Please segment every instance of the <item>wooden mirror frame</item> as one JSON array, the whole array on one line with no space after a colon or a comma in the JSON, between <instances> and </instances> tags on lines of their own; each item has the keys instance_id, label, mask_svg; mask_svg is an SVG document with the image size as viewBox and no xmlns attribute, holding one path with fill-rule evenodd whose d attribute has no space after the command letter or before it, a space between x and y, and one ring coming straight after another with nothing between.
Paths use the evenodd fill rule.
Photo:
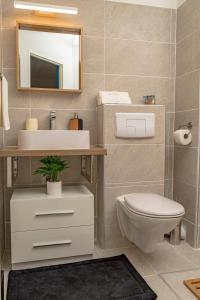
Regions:
<instances>
[{"instance_id":1,"label":"wooden mirror frame","mask_svg":"<svg viewBox=\"0 0 200 300\"><path fill-rule=\"evenodd\" d=\"M17 68L16 67L17 75L17 90L22 91L43 91L50 92L48 91L57 92L64 92L77 93L81 93L83 88L83 59L82 48L83 42L82 44L83 38L83 28L81 27L74 27L59 25L50 25L38 23L17 22L16 31L16 48ZM44 88L31 88L21 87L20 82L20 68L19 47L19 30L23 28L29 30L43 31L44 30L47 32L55 32L68 33L72 33L76 34L80 36L79 55L79 89L66 89Z\"/></svg>"}]
</instances>

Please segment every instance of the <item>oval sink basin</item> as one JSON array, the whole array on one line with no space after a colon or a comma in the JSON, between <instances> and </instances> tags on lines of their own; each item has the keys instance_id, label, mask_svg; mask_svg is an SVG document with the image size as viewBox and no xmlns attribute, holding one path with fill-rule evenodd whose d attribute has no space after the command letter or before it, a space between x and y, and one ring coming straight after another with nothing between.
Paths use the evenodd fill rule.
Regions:
<instances>
[{"instance_id":1,"label":"oval sink basin","mask_svg":"<svg viewBox=\"0 0 200 300\"><path fill-rule=\"evenodd\" d=\"M26 150L47 150L78 149L90 149L90 134L88 130L38 130L34 131L28 130L20 130L18 133L18 148Z\"/></svg>"}]
</instances>

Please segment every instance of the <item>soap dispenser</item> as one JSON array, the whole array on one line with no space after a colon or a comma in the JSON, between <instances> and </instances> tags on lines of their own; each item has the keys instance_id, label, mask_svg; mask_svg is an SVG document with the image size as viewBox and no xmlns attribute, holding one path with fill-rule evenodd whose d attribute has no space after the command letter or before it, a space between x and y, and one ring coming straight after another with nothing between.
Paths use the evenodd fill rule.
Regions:
<instances>
[{"instance_id":1,"label":"soap dispenser","mask_svg":"<svg viewBox=\"0 0 200 300\"><path fill-rule=\"evenodd\" d=\"M83 130L83 121L84 120L80 119L79 120L78 113L74 113L74 118L70 119L69 122L68 129L71 130Z\"/></svg>"}]
</instances>

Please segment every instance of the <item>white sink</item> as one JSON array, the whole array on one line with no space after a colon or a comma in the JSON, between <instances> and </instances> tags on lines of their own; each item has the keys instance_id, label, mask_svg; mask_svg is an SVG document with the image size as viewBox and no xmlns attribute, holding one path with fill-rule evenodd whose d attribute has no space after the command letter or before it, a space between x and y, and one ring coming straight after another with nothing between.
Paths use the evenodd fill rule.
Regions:
<instances>
[{"instance_id":1,"label":"white sink","mask_svg":"<svg viewBox=\"0 0 200 300\"><path fill-rule=\"evenodd\" d=\"M88 130L37 130L33 131L29 130L20 130L18 133L18 148L26 150L47 150L78 149L90 149L90 134Z\"/></svg>"}]
</instances>

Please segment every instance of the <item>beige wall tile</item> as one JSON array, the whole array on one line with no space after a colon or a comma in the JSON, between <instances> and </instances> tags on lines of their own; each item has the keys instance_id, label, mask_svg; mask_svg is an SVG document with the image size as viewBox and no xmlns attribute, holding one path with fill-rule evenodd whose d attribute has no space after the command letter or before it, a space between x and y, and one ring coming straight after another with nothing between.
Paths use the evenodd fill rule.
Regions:
<instances>
[{"instance_id":1,"label":"beige wall tile","mask_svg":"<svg viewBox=\"0 0 200 300\"><path fill-rule=\"evenodd\" d=\"M16 69L3 69L4 76L5 76L9 84L9 107L24 108L29 108L30 106L30 93L25 91L22 92L17 90L16 73Z\"/></svg>"},{"instance_id":2,"label":"beige wall tile","mask_svg":"<svg viewBox=\"0 0 200 300\"><path fill-rule=\"evenodd\" d=\"M106 2L106 18L105 22L106 30L106 38L122 38L138 40L156 41L163 42L170 42L170 23L171 13L170 9L162 9L154 7L134 5L120 3Z\"/></svg>"},{"instance_id":3,"label":"beige wall tile","mask_svg":"<svg viewBox=\"0 0 200 300\"><path fill-rule=\"evenodd\" d=\"M104 39L102 38L91 37L85 36L83 39L83 64L84 72L89 73L104 73Z\"/></svg>"},{"instance_id":4,"label":"beige wall tile","mask_svg":"<svg viewBox=\"0 0 200 300\"><path fill-rule=\"evenodd\" d=\"M200 42L200 31L196 32L195 32L193 36L193 43L192 45L193 49L192 47L193 55L193 70L199 69L200 67L200 46L199 48ZM199 30L200 28L200 20L199 22ZM200 10L199 8L199 12L200 14Z\"/></svg>"},{"instance_id":5,"label":"beige wall tile","mask_svg":"<svg viewBox=\"0 0 200 300\"><path fill-rule=\"evenodd\" d=\"M128 91L131 97L134 104L143 104L143 96L148 95L156 95L156 104L161 105L165 105L167 111L173 111L173 103L171 102L175 100L171 98L170 93L170 87L171 83L169 78L155 78L147 77L129 76L107 75L105 77L105 86L107 90L111 90Z\"/></svg>"},{"instance_id":6,"label":"beige wall tile","mask_svg":"<svg viewBox=\"0 0 200 300\"><path fill-rule=\"evenodd\" d=\"M174 126L174 117L175 117L174 113L166 113L165 118L165 144L169 146L173 146L174 142L173 138Z\"/></svg>"},{"instance_id":7,"label":"beige wall tile","mask_svg":"<svg viewBox=\"0 0 200 300\"><path fill-rule=\"evenodd\" d=\"M199 15L200 5L198 0L189 0L191 1L186 1L177 11L177 41L179 41L185 37L189 35L195 31L200 28L200 24Z\"/></svg>"},{"instance_id":8,"label":"beige wall tile","mask_svg":"<svg viewBox=\"0 0 200 300\"><path fill-rule=\"evenodd\" d=\"M170 74L172 78L175 78L176 76L176 46L175 44L171 44L170 47Z\"/></svg>"},{"instance_id":9,"label":"beige wall tile","mask_svg":"<svg viewBox=\"0 0 200 300\"><path fill-rule=\"evenodd\" d=\"M175 101L176 85L176 78L171 78L173 79L170 79L170 104L168 109L168 106L166 106L166 112L174 112L175 110Z\"/></svg>"},{"instance_id":10,"label":"beige wall tile","mask_svg":"<svg viewBox=\"0 0 200 300\"><path fill-rule=\"evenodd\" d=\"M176 29L177 25L177 10L175 9L174 8L171 12L171 43L175 43L176 45L176 31L177 27Z\"/></svg>"},{"instance_id":11,"label":"beige wall tile","mask_svg":"<svg viewBox=\"0 0 200 300\"><path fill-rule=\"evenodd\" d=\"M192 186L184 183L177 180L175 180L174 185L174 200L180 203L184 206L186 212L184 218L193 223L196 223L197 221L197 212L196 214L197 200L198 202L197 195L196 186Z\"/></svg>"},{"instance_id":12,"label":"beige wall tile","mask_svg":"<svg viewBox=\"0 0 200 300\"><path fill-rule=\"evenodd\" d=\"M170 77L170 44L164 44L134 41L130 40L110 39L106 39L106 56L105 60L106 72L108 74L135 75L140 75L159 76Z\"/></svg>"},{"instance_id":13,"label":"beige wall tile","mask_svg":"<svg viewBox=\"0 0 200 300\"><path fill-rule=\"evenodd\" d=\"M165 139L164 135L165 127L165 111L163 106L135 106L129 107L121 105L120 106L112 105L108 105L103 107L104 113L104 123L103 127L104 133L104 143L107 144L164 144L164 139ZM115 114L118 113L135 113L133 112L138 113L142 112L149 113L155 113L156 118L155 131L155 137L146 139L123 139L117 138L115 137L116 131L116 123Z\"/></svg>"},{"instance_id":14,"label":"beige wall tile","mask_svg":"<svg viewBox=\"0 0 200 300\"><path fill-rule=\"evenodd\" d=\"M31 182L31 166L30 162L31 162L29 157L22 157L18 158L18 172L17 179L13 183L19 186L23 186L28 185L30 186Z\"/></svg>"},{"instance_id":15,"label":"beige wall tile","mask_svg":"<svg viewBox=\"0 0 200 300\"><path fill-rule=\"evenodd\" d=\"M100 90L104 90L104 75L102 74L84 74L83 79L83 93L74 95L74 97L71 101L69 100L67 101L66 106L69 109L96 109L97 101L97 97L98 93Z\"/></svg>"},{"instance_id":16,"label":"beige wall tile","mask_svg":"<svg viewBox=\"0 0 200 300\"><path fill-rule=\"evenodd\" d=\"M152 181L158 181L164 179L164 147L160 145L124 145L112 146L107 146L108 155L105 159L105 180L106 184L113 183L120 183ZM131 164L132 167L130 167L130 162Z\"/></svg>"},{"instance_id":17,"label":"beige wall tile","mask_svg":"<svg viewBox=\"0 0 200 300\"><path fill-rule=\"evenodd\" d=\"M44 92L36 91L32 92L31 93L31 106L32 108L51 109L66 109L68 106L68 102L73 102L75 98L75 93L57 92L50 92L42 91Z\"/></svg>"},{"instance_id":18,"label":"beige wall tile","mask_svg":"<svg viewBox=\"0 0 200 300\"><path fill-rule=\"evenodd\" d=\"M19 9L15 9L13 4L13 0L2 0L2 22L3 28L9 28L13 27L13 29L16 25L16 20L22 21L27 22L25 21L30 21L32 13L29 11ZM26 3L29 0L25 0ZM34 19L34 17L31 18Z\"/></svg>"},{"instance_id":19,"label":"beige wall tile","mask_svg":"<svg viewBox=\"0 0 200 300\"><path fill-rule=\"evenodd\" d=\"M182 181L191 185L195 185L196 184L197 176L197 158L198 152L197 154L197 149L193 148L189 148L182 146L178 147L175 147L174 166L174 178L180 181Z\"/></svg>"},{"instance_id":20,"label":"beige wall tile","mask_svg":"<svg viewBox=\"0 0 200 300\"><path fill-rule=\"evenodd\" d=\"M98 106L97 109L97 145L104 145L104 115L103 106Z\"/></svg>"},{"instance_id":21,"label":"beige wall tile","mask_svg":"<svg viewBox=\"0 0 200 300\"><path fill-rule=\"evenodd\" d=\"M3 48L2 46L3 54L3 67L6 68L16 68L16 33L15 29L3 29L2 33L3 43Z\"/></svg>"},{"instance_id":22,"label":"beige wall tile","mask_svg":"<svg viewBox=\"0 0 200 300\"><path fill-rule=\"evenodd\" d=\"M173 196L173 179L166 179L164 183L164 196L168 198L173 200L174 199Z\"/></svg>"},{"instance_id":23,"label":"beige wall tile","mask_svg":"<svg viewBox=\"0 0 200 300\"><path fill-rule=\"evenodd\" d=\"M192 54L193 48L193 36L190 36L188 37L177 44L176 53L176 69L177 75L180 75L193 70L193 52Z\"/></svg>"},{"instance_id":24,"label":"beige wall tile","mask_svg":"<svg viewBox=\"0 0 200 300\"><path fill-rule=\"evenodd\" d=\"M173 174L174 158L174 147L172 146L166 146L165 149L165 180L167 179L171 179L173 178Z\"/></svg>"},{"instance_id":25,"label":"beige wall tile","mask_svg":"<svg viewBox=\"0 0 200 300\"><path fill-rule=\"evenodd\" d=\"M31 185L38 185L45 184L45 180L41 175L37 175L33 174L37 168L41 166L41 164L39 160L41 159L37 157L31 157L30 160L30 165L31 181Z\"/></svg>"},{"instance_id":26,"label":"beige wall tile","mask_svg":"<svg viewBox=\"0 0 200 300\"><path fill-rule=\"evenodd\" d=\"M109 226L105 226L105 248L107 249L116 248L125 247L129 247L133 245L133 244L126 239L126 238L121 235L121 232L118 223L117 223L114 225Z\"/></svg>"},{"instance_id":27,"label":"beige wall tile","mask_svg":"<svg viewBox=\"0 0 200 300\"><path fill-rule=\"evenodd\" d=\"M176 102L175 107L176 111L182 111L194 109L197 109L199 105L198 103L199 101L199 70L195 72L191 73L183 75L184 76L177 77L176 82Z\"/></svg>"},{"instance_id":28,"label":"beige wall tile","mask_svg":"<svg viewBox=\"0 0 200 300\"><path fill-rule=\"evenodd\" d=\"M187 146L192 147L197 147L198 145L199 126L199 111L197 110L190 110L192 111L177 112L175 115L175 129L178 129L180 126L185 125L189 122L193 122L192 123L193 126L191 130L192 136L192 143L189 145Z\"/></svg>"}]
</instances>

